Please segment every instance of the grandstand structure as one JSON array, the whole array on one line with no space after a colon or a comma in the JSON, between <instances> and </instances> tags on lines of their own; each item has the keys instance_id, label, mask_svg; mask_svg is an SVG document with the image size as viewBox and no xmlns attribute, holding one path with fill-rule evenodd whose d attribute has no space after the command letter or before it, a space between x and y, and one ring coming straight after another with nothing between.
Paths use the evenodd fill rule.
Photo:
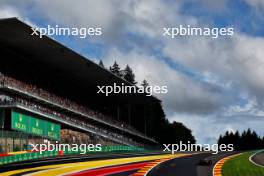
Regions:
<instances>
[{"instance_id":1,"label":"grandstand structure","mask_svg":"<svg viewBox=\"0 0 264 176\"><path fill-rule=\"evenodd\" d=\"M119 77L111 73L111 72L54 40L46 36L42 38L31 35L32 31L31 27L23 22L16 18L0 19L0 126L1 130L0 137L0 150L7 152L26 149L29 143L38 143L46 139L53 141L81 143L100 143L107 145L149 146L158 144L152 136L148 136L147 128L151 119L155 118L155 113L148 110L147 107L160 102L156 97L139 94L118 94L107 96L103 94L97 94L97 86L113 85L113 83L119 84L132 85L130 83Z\"/></svg>"}]
</instances>

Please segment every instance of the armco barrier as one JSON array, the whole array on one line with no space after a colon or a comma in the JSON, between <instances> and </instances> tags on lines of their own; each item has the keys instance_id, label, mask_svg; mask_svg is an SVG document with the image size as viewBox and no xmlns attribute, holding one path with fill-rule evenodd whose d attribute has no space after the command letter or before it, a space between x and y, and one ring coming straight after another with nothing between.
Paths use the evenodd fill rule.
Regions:
<instances>
[{"instance_id":1,"label":"armco barrier","mask_svg":"<svg viewBox=\"0 0 264 176\"><path fill-rule=\"evenodd\" d=\"M56 151L45 151L41 153L37 152L31 152L18 154L9 156L1 157L0 158L0 165L5 164L13 163L15 162L19 162L27 160L38 159L42 158L58 156L60 152ZM103 146L101 152L127 152L132 151L134 152L145 151L143 148L126 146ZM79 154L82 152L80 150L76 151L72 151L68 150L69 151L63 151L64 155L68 155ZM96 153L94 152L86 152L89 153Z\"/></svg>"},{"instance_id":2,"label":"armco barrier","mask_svg":"<svg viewBox=\"0 0 264 176\"><path fill-rule=\"evenodd\" d=\"M103 146L102 148L102 152L106 152L121 151L119 152L128 151L143 151L146 149L137 147L125 146Z\"/></svg>"},{"instance_id":3,"label":"armco barrier","mask_svg":"<svg viewBox=\"0 0 264 176\"><path fill-rule=\"evenodd\" d=\"M103 146L101 152L123 152L134 151L132 152L139 151L144 151L145 149L137 147L123 146ZM79 150L78 151L74 151L66 150L68 151L64 151L65 156L66 155L73 154L79 154L83 152ZM94 153L96 151L87 151L86 154L90 153Z\"/></svg>"},{"instance_id":4,"label":"armco barrier","mask_svg":"<svg viewBox=\"0 0 264 176\"><path fill-rule=\"evenodd\" d=\"M0 165L3 164L7 164L17 162L28 160L35 159L43 158L48 157L57 156L58 154L58 152L56 151L44 151L44 153L43 151L41 155L39 152L32 152L21 154L14 155L5 157L1 157L0 160Z\"/></svg>"}]
</instances>

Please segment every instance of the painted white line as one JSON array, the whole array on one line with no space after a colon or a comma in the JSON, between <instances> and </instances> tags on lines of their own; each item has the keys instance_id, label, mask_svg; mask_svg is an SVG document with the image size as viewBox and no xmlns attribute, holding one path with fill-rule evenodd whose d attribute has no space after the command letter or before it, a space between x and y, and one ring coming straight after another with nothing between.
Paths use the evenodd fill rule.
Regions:
<instances>
[{"instance_id":1,"label":"painted white line","mask_svg":"<svg viewBox=\"0 0 264 176\"><path fill-rule=\"evenodd\" d=\"M253 164L259 167L263 167L264 169L264 166L259 164L255 162L254 162L252 158L256 155L262 152L264 152L264 150L260 150L262 151L259 151L255 153L249 157L249 161Z\"/></svg>"}]
</instances>

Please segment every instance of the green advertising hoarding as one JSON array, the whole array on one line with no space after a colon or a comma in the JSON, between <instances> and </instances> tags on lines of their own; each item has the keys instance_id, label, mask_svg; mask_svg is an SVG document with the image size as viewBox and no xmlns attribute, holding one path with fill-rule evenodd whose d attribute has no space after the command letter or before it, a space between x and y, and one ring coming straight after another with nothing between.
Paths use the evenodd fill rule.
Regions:
<instances>
[{"instance_id":1,"label":"green advertising hoarding","mask_svg":"<svg viewBox=\"0 0 264 176\"><path fill-rule=\"evenodd\" d=\"M60 125L55 124L53 123L47 122L47 134L49 138L58 139L60 139L60 132L61 130Z\"/></svg>"},{"instance_id":2,"label":"green advertising hoarding","mask_svg":"<svg viewBox=\"0 0 264 176\"><path fill-rule=\"evenodd\" d=\"M29 117L25 115L12 111L12 116L11 127L12 129L20 131L25 132L27 133L29 128Z\"/></svg>"},{"instance_id":3,"label":"green advertising hoarding","mask_svg":"<svg viewBox=\"0 0 264 176\"><path fill-rule=\"evenodd\" d=\"M14 130L20 131L31 134L43 137L52 138L50 139L60 140L61 126L58 124L53 123L48 121L43 120L27 115L14 111L12 111L12 115L11 128Z\"/></svg>"},{"instance_id":4,"label":"green advertising hoarding","mask_svg":"<svg viewBox=\"0 0 264 176\"><path fill-rule=\"evenodd\" d=\"M35 118L31 117L30 120L30 124L29 133L41 136L45 136L46 122L42 120Z\"/></svg>"}]
</instances>

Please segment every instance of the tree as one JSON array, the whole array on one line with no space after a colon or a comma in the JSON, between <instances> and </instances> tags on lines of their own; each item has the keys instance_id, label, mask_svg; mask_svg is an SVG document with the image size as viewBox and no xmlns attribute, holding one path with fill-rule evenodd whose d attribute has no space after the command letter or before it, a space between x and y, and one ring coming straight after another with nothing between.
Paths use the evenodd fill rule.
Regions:
<instances>
[{"instance_id":1,"label":"tree","mask_svg":"<svg viewBox=\"0 0 264 176\"><path fill-rule=\"evenodd\" d=\"M144 79L141 84L142 87L144 87L145 92L148 92L150 88L149 85L149 83Z\"/></svg>"},{"instance_id":2,"label":"tree","mask_svg":"<svg viewBox=\"0 0 264 176\"><path fill-rule=\"evenodd\" d=\"M129 66L128 64L124 70L124 79L131 83L135 85L136 84L138 83L135 81L135 76L132 70Z\"/></svg>"},{"instance_id":3,"label":"tree","mask_svg":"<svg viewBox=\"0 0 264 176\"><path fill-rule=\"evenodd\" d=\"M235 150L251 150L262 149L264 146L263 140L264 136L262 139L260 136L258 136L256 132L250 129L243 131L241 135L240 135L238 131L234 132L236 133L232 133L226 132L224 136L220 135L219 139L218 140L218 144L233 144Z\"/></svg>"},{"instance_id":4,"label":"tree","mask_svg":"<svg viewBox=\"0 0 264 176\"><path fill-rule=\"evenodd\" d=\"M101 59L99 62L99 66L104 67L104 65Z\"/></svg>"},{"instance_id":5,"label":"tree","mask_svg":"<svg viewBox=\"0 0 264 176\"><path fill-rule=\"evenodd\" d=\"M237 130L234 135L233 144L234 144L234 148L235 150L239 150L240 146L239 148L240 144L240 135L238 131L239 130Z\"/></svg>"},{"instance_id":6,"label":"tree","mask_svg":"<svg viewBox=\"0 0 264 176\"><path fill-rule=\"evenodd\" d=\"M114 74L120 77L122 77L121 70L119 66L116 61L115 61L112 67L110 65L110 71Z\"/></svg>"},{"instance_id":7,"label":"tree","mask_svg":"<svg viewBox=\"0 0 264 176\"><path fill-rule=\"evenodd\" d=\"M172 134L174 139L175 140L179 142L182 141L182 142L187 144L188 142L188 140L191 144L195 144L196 142L196 141L193 135L192 136L192 131L184 125L182 123L176 122L174 121L171 125L170 123L170 127L171 133L169 134Z\"/></svg>"},{"instance_id":8,"label":"tree","mask_svg":"<svg viewBox=\"0 0 264 176\"><path fill-rule=\"evenodd\" d=\"M223 144L223 138L221 134L218 140L218 144L220 144L218 145Z\"/></svg>"},{"instance_id":9,"label":"tree","mask_svg":"<svg viewBox=\"0 0 264 176\"><path fill-rule=\"evenodd\" d=\"M145 79L144 79L141 84L141 86L143 86L145 88L150 85L149 84Z\"/></svg>"}]
</instances>

